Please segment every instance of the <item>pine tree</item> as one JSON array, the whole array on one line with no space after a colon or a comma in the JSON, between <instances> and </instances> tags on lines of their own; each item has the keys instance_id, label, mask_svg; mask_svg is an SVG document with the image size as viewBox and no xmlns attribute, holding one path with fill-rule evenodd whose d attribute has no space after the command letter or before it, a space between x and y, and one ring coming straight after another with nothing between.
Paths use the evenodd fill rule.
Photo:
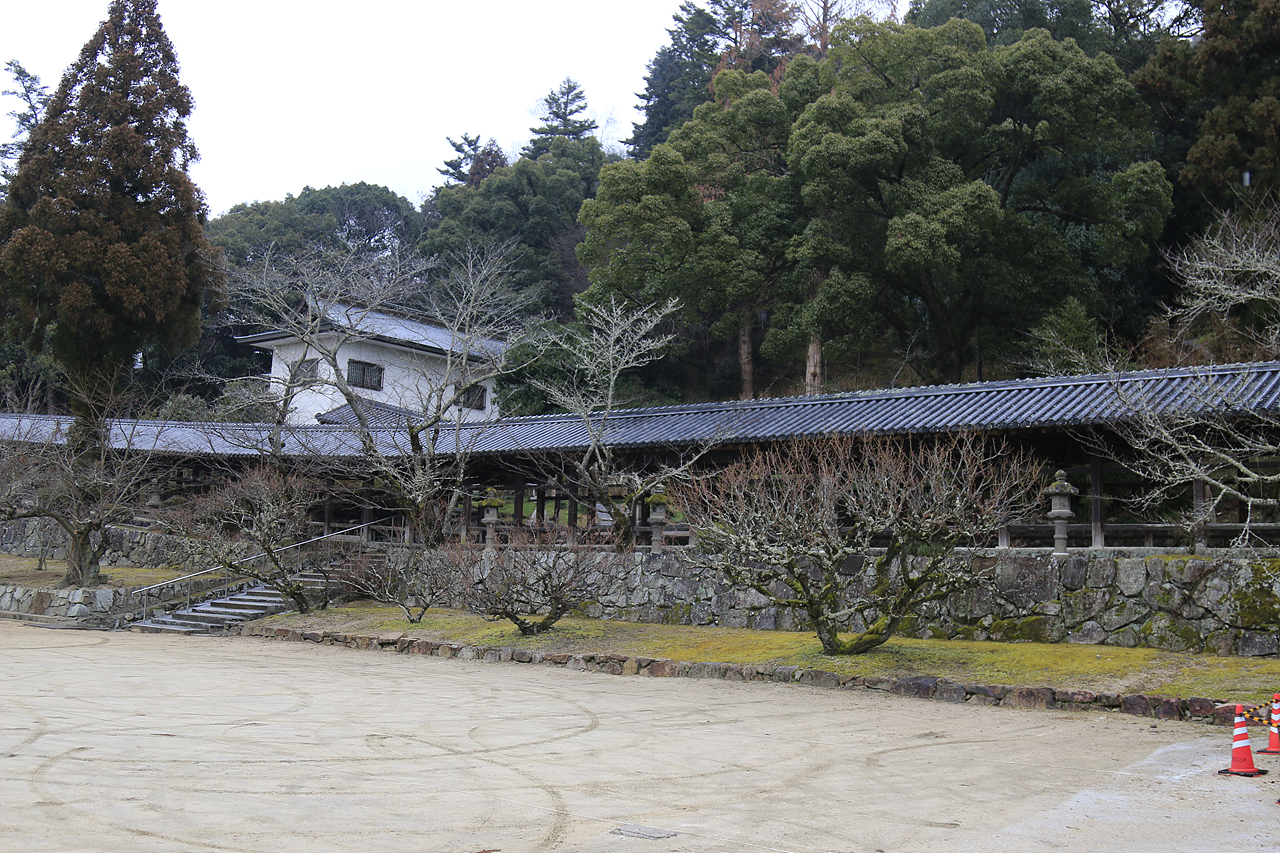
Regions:
<instances>
[{"instance_id":1,"label":"pine tree","mask_svg":"<svg viewBox=\"0 0 1280 853\"><path fill-rule=\"evenodd\" d=\"M199 337L202 306L221 292L221 276L203 231L207 213L203 197L186 173L198 155L185 130L194 102L178 78L178 61L156 11L156 0L112 0L107 18L64 76L41 119L24 143L5 206L0 211L0 297L9 336L36 353L45 348L79 388L109 386L128 371L145 345L176 352ZM82 398L78 414L94 417L96 407Z\"/></svg>"},{"instance_id":2,"label":"pine tree","mask_svg":"<svg viewBox=\"0 0 1280 853\"><path fill-rule=\"evenodd\" d=\"M540 117L543 124L530 129L534 136L522 155L533 160L550 150L552 138L561 137L579 141L591 135L597 127L597 122L579 116L587 109L586 97L579 84L567 76L557 88L550 91L543 99L543 111Z\"/></svg>"}]
</instances>

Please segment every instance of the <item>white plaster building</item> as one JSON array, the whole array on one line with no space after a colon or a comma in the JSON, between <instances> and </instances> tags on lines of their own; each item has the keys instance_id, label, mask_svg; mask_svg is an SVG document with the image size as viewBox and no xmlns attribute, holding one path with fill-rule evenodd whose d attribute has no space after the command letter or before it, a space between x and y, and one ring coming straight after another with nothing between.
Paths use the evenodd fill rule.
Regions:
<instances>
[{"instance_id":1,"label":"white plaster building","mask_svg":"<svg viewBox=\"0 0 1280 853\"><path fill-rule=\"evenodd\" d=\"M336 361L347 383L366 405L364 409L372 422L387 426L401 426L420 413L433 412L454 396L457 381L472 367L488 373L488 366L500 357L504 344L488 339L472 339L462 343L445 327L351 306L331 305L319 319L318 332L308 342L287 331L272 331L238 337L237 341L272 352L271 371L266 377L276 394L292 388L293 397L287 422L299 425L321 423L337 424L354 422L350 407L335 385L330 364L322 351L336 352ZM464 393L459 407L452 414L468 421L498 418L492 377Z\"/></svg>"}]
</instances>

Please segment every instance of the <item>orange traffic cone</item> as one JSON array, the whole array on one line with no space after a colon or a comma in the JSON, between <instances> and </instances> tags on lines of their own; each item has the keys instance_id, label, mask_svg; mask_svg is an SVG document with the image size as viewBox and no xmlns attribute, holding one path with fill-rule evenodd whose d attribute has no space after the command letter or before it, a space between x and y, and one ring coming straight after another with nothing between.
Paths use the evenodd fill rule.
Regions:
<instances>
[{"instance_id":1,"label":"orange traffic cone","mask_svg":"<svg viewBox=\"0 0 1280 853\"><path fill-rule=\"evenodd\" d=\"M1232 748L1232 763L1230 768L1218 771L1220 775L1234 775L1252 777L1266 774L1268 771L1255 768L1244 714L1243 705L1237 704L1235 714Z\"/></svg>"},{"instance_id":2,"label":"orange traffic cone","mask_svg":"<svg viewBox=\"0 0 1280 853\"><path fill-rule=\"evenodd\" d=\"M1257 750L1258 754L1280 754L1280 693L1273 694L1273 701L1271 705L1268 746L1264 749Z\"/></svg>"}]
</instances>

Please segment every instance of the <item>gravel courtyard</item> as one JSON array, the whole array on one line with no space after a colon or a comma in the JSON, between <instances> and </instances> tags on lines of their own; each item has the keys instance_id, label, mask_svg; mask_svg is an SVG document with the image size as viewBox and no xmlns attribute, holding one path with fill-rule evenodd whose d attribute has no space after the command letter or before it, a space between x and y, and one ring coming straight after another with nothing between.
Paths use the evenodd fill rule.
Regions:
<instances>
[{"instance_id":1,"label":"gravel courtyard","mask_svg":"<svg viewBox=\"0 0 1280 853\"><path fill-rule=\"evenodd\" d=\"M904 699L870 691L828 691L796 686L614 676L238 638L200 638L56 630L0 621L0 849L17 851L254 851L444 851L450 853L545 851L885 851L1085 851L1273 849L1280 841L1280 759L1257 756L1270 775L1255 780L1219 776L1229 762L1230 730L1117 715L1018 711Z\"/></svg>"}]
</instances>

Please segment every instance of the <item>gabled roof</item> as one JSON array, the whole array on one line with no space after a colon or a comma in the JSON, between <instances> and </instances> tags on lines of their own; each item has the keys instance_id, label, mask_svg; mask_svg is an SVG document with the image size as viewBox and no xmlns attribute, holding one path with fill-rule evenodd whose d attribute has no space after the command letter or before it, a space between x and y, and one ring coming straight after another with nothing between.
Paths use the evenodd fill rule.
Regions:
<instances>
[{"instance_id":1,"label":"gabled roof","mask_svg":"<svg viewBox=\"0 0 1280 853\"><path fill-rule=\"evenodd\" d=\"M426 416L422 413L373 400L362 399L362 408L368 423L372 426L384 428L396 428L419 422ZM321 425L355 427L359 422L356 412L350 404L344 404L333 409L316 415L316 419Z\"/></svg>"},{"instance_id":2,"label":"gabled roof","mask_svg":"<svg viewBox=\"0 0 1280 853\"><path fill-rule=\"evenodd\" d=\"M1077 427L1125 421L1145 408L1166 415L1230 411L1280 411L1280 362L1244 364L993 382L623 410L610 414L603 430L610 445L625 448L675 448L713 441L748 443L836 433L858 435L932 433L961 430L1018 430L1045 427ZM476 456L502 456L584 448L590 435L582 419L567 413L443 425L438 449L446 454L461 446ZM265 445L271 427L257 424L202 424L149 421L115 421L110 435L115 446L191 455L257 455ZM347 425L287 427L284 444L289 455L356 456L361 449ZM40 441L65 431L72 419L37 415L0 415L0 438ZM383 452L394 456L407 451L406 431L390 426L375 430L375 439Z\"/></svg>"},{"instance_id":3,"label":"gabled roof","mask_svg":"<svg viewBox=\"0 0 1280 853\"><path fill-rule=\"evenodd\" d=\"M503 342L487 338L458 336L443 325L415 320L391 314L338 303L318 307L325 327L331 329L355 330L362 340L370 340L410 349L441 354L466 350L471 356L496 358L506 348ZM284 330L273 330L264 332L236 337L237 342L264 347L296 339L294 335Z\"/></svg>"}]
</instances>

